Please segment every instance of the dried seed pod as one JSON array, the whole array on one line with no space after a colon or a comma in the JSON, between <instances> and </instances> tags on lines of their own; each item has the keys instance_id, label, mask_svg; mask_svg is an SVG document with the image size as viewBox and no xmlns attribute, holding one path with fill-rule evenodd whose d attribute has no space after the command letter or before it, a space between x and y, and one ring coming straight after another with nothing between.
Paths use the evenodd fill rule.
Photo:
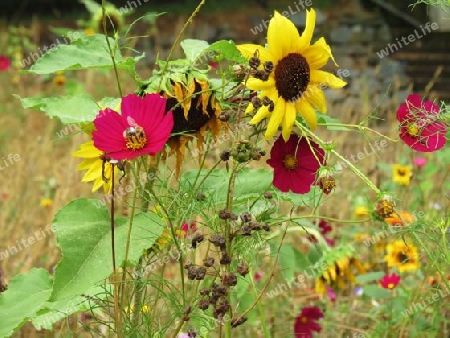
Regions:
<instances>
[{"instance_id":1,"label":"dried seed pod","mask_svg":"<svg viewBox=\"0 0 450 338\"><path fill-rule=\"evenodd\" d=\"M262 100L256 96L251 99L252 106L253 104L254 109L256 109L260 108L263 104L262 105Z\"/></svg>"},{"instance_id":2,"label":"dried seed pod","mask_svg":"<svg viewBox=\"0 0 450 338\"><path fill-rule=\"evenodd\" d=\"M211 292L212 291L211 288L205 288L203 289L202 289L199 291L200 295L205 296L209 295Z\"/></svg>"},{"instance_id":3,"label":"dried seed pod","mask_svg":"<svg viewBox=\"0 0 450 338\"><path fill-rule=\"evenodd\" d=\"M272 199L273 198L273 194L269 192L265 192L264 194L264 198L268 199Z\"/></svg>"},{"instance_id":4,"label":"dried seed pod","mask_svg":"<svg viewBox=\"0 0 450 338\"><path fill-rule=\"evenodd\" d=\"M270 227L267 223L263 223L262 226L263 229L268 232L270 231Z\"/></svg>"},{"instance_id":5,"label":"dried seed pod","mask_svg":"<svg viewBox=\"0 0 450 338\"><path fill-rule=\"evenodd\" d=\"M261 62L261 60L256 56L254 56L249 59L249 65L251 68L255 70L260 66Z\"/></svg>"},{"instance_id":6,"label":"dried seed pod","mask_svg":"<svg viewBox=\"0 0 450 338\"><path fill-rule=\"evenodd\" d=\"M249 267L245 262L241 261L238 264L237 269L237 273L241 274L240 275L245 277L249 272Z\"/></svg>"},{"instance_id":7,"label":"dried seed pod","mask_svg":"<svg viewBox=\"0 0 450 338\"><path fill-rule=\"evenodd\" d=\"M264 70L268 73L270 74L274 69L274 66L272 61L265 61L264 64Z\"/></svg>"},{"instance_id":8,"label":"dried seed pod","mask_svg":"<svg viewBox=\"0 0 450 338\"><path fill-rule=\"evenodd\" d=\"M213 257L206 257L203 261L204 266L208 268L213 266L215 261Z\"/></svg>"},{"instance_id":9,"label":"dried seed pod","mask_svg":"<svg viewBox=\"0 0 450 338\"><path fill-rule=\"evenodd\" d=\"M241 214L240 217L242 221L242 222L247 223L245 222L250 222L251 220L251 214L247 212L245 212Z\"/></svg>"},{"instance_id":10,"label":"dried seed pod","mask_svg":"<svg viewBox=\"0 0 450 338\"><path fill-rule=\"evenodd\" d=\"M198 193L196 197L196 200L199 201L204 201L206 199L206 195L203 193Z\"/></svg>"},{"instance_id":11,"label":"dried seed pod","mask_svg":"<svg viewBox=\"0 0 450 338\"><path fill-rule=\"evenodd\" d=\"M226 245L225 237L222 235L218 234L214 234L210 237L209 241L217 247L218 247L221 249L225 249Z\"/></svg>"},{"instance_id":12,"label":"dried seed pod","mask_svg":"<svg viewBox=\"0 0 450 338\"><path fill-rule=\"evenodd\" d=\"M207 310L209 307L210 303L209 299L200 299L198 306L201 310Z\"/></svg>"},{"instance_id":13,"label":"dried seed pod","mask_svg":"<svg viewBox=\"0 0 450 338\"><path fill-rule=\"evenodd\" d=\"M220 157L221 160L226 162L227 161L230 159L230 151L222 151L219 157Z\"/></svg>"},{"instance_id":14,"label":"dried seed pod","mask_svg":"<svg viewBox=\"0 0 450 338\"><path fill-rule=\"evenodd\" d=\"M224 252L223 253L220 260L220 264L225 265L227 265L231 263L231 259L229 255L227 254L229 253Z\"/></svg>"},{"instance_id":15,"label":"dried seed pod","mask_svg":"<svg viewBox=\"0 0 450 338\"><path fill-rule=\"evenodd\" d=\"M228 286L235 286L237 283L237 279L236 275L232 272L226 272L222 277L222 281L223 285Z\"/></svg>"}]
</instances>

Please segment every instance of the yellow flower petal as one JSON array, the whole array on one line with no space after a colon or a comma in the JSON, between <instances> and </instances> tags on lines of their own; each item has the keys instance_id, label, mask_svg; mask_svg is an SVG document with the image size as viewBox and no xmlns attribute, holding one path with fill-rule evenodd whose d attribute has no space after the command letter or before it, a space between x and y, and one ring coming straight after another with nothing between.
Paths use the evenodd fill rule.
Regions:
<instances>
[{"instance_id":1,"label":"yellow flower petal","mask_svg":"<svg viewBox=\"0 0 450 338\"><path fill-rule=\"evenodd\" d=\"M331 58L335 64L337 67L337 65L331 51L330 46L326 42L324 38L320 38L315 44L307 48L302 54L306 59L309 65L310 69L318 69L326 65L329 59Z\"/></svg>"},{"instance_id":2,"label":"yellow flower petal","mask_svg":"<svg viewBox=\"0 0 450 338\"><path fill-rule=\"evenodd\" d=\"M320 86L310 84L303 95L307 101L311 103L316 109L323 113L326 113L327 111L326 103L325 98L323 91L320 87Z\"/></svg>"},{"instance_id":3,"label":"yellow flower petal","mask_svg":"<svg viewBox=\"0 0 450 338\"><path fill-rule=\"evenodd\" d=\"M340 88L344 87L347 83L341 79L328 72L323 71L319 70L311 70L310 77L310 82L314 84L318 84L332 88Z\"/></svg>"},{"instance_id":4,"label":"yellow flower petal","mask_svg":"<svg viewBox=\"0 0 450 338\"><path fill-rule=\"evenodd\" d=\"M268 48L271 53L275 58L275 60L279 60L295 50L299 42L299 34L297 29L293 22L286 18L276 11L275 10L273 18L270 21L268 28L267 35Z\"/></svg>"},{"instance_id":5,"label":"yellow flower petal","mask_svg":"<svg viewBox=\"0 0 450 338\"><path fill-rule=\"evenodd\" d=\"M315 111L307 100L307 99L302 97L296 104L296 107L301 114L307 125L309 126L311 130L315 130L317 126L317 119Z\"/></svg>"},{"instance_id":6,"label":"yellow flower petal","mask_svg":"<svg viewBox=\"0 0 450 338\"><path fill-rule=\"evenodd\" d=\"M263 107L259 108L257 112L250 121L251 124L257 124L269 116L270 116L271 112L269 112L269 107L267 106L261 106Z\"/></svg>"},{"instance_id":7,"label":"yellow flower petal","mask_svg":"<svg viewBox=\"0 0 450 338\"><path fill-rule=\"evenodd\" d=\"M101 151L94 147L93 141L92 140L80 145L80 149L72 153L72 155L76 157L91 158L98 158L102 153Z\"/></svg>"},{"instance_id":8,"label":"yellow flower petal","mask_svg":"<svg viewBox=\"0 0 450 338\"><path fill-rule=\"evenodd\" d=\"M264 47L259 45L253 44L242 44L237 46L238 50L242 53L242 55L248 59L254 56L256 51L258 51L258 56L262 64L266 61L271 61L275 64L277 61L271 53L271 52Z\"/></svg>"},{"instance_id":9,"label":"yellow flower petal","mask_svg":"<svg viewBox=\"0 0 450 338\"><path fill-rule=\"evenodd\" d=\"M316 14L314 9L309 10L311 11L306 11L306 26L304 31L298 40L296 50L297 52L302 53L310 44L313 34L315 27Z\"/></svg>"},{"instance_id":10,"label":"yellow flower petal","mask_svg":"<svg viewBox=\"0 0 450 338\"><path fill-rule=\"evenodd\" d=\"M275 83L273 75L272 77L271 75L267 81L263 81L259 79L253 78L249 78L246 84L247 87L252 90L271 90L275 87Z\"/></svg>"},{"instance_id":11,"label":"yellow flower petal","mask_svg":"<svg viewBox=\"0 0 450 338\"><path fill-rule=\"evenodd\" d=\"M267 129L265 135L265 139L269 139L273 137L277 131L284 117L285 111L286 103L284 99L280 99L276 102L274 102L275 106L273 111L269 122L267 126Z\"/></svg>"},{"instance_id":12,"label":"yellow flower petal","mask_svg":"<svg viewBox=\"0 0 450 338\"><path fill-rule=\"evenodd\" d=\"M294 105L289 103L286 104L286 109L282 122L282 136L285 141L288 141L290 137L291 133L296 117L296 109Z\"/></svg>"}]
</instances>

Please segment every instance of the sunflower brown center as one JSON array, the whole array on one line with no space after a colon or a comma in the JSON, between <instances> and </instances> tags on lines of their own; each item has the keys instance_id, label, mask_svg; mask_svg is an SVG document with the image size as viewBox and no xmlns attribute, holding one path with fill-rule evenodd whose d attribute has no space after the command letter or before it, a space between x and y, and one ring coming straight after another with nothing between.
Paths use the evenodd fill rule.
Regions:
<instances>
[{"instance_id":1,"label":"sunflower brown center","mask_svg":"<svg viewBox=\"0 0 450 338\"><path fill-rule=\"evenodd\" d=\"M146 135L142 127L138 126L131 126L133 127L129 127L124 131L123 136L125 140L127 149L136 150L142 149L145 145L146 145L147 141Z\"/></svg>"},{"instance_id":2,"label":"sunflower brown center","mask_svg":"<svg viewBox=\"0 0 450 338\"><path fill-rule=\"evenodd\" d=\"M397 257L399 262L403 264L408 262L409 258L406 254L402 252L403 253L399 253Z\"/></svg>"},{"instance_id":3,"label":"sunflower brown center","mask_svg":"<svg viewBox=\"0 0 450 338\"><path fill-rule=\"evenodd\" d=\"M289 170L293 170L293 169L297 168L298 164L298 161L296 157L292 155L286 155L282 162L283 162L284 167Z\"/></svg>"},{"instance_id":4,"label":"sunflower brown center","mask_svg":"<svg viewBox=\"0 0 450 338\"><path fill-rule=\"evenodd\" d=\"M280 96L285 100L291 102L295 101L300 98L307 88L310 81L310 68L305 58L300 53L290 53L279 61L275 69L274 75L275 77L275 85Z\"/></svg>"},{"instance_id":5,"label":"sunflower brown center","mask_svg":"<svg viewBox=\"0 0 450 338\"><path fill-rule=\"evenodd\" d=\"M398 175L403 177L406 176L406 170L404 169L398 169L397 172Z\"/></svg>"}]
</instances>

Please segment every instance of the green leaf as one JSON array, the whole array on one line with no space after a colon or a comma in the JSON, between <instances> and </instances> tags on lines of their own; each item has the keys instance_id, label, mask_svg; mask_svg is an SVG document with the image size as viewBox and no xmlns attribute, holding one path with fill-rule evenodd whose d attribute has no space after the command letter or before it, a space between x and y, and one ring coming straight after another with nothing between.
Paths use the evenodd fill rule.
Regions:
<instances>
[{"instance_id":1,"label":"green leaf","mask_svg":"<svg viewBox=\"0 0 450 338\"><path fill-rule=\"evenodd\" d=\"M213 51L220 54L226 59L230 61L234 61L238 63L247 63L247 59L242 55L236 46L233 41L221 40L216 42L211 45L206 49L205 48L205 52L212 51Z\"/></svg>"},{"instance_id":2,"label":"green leaf","mask_svg":"<svg viewBox=\"0 0 450 338\"><path fill-rule=\"evenodd\" d=\"M104 300L112 294L112 287L109 287L110 290L106 290L104 285L100 287L95 287L85 293L85 295L89 295L91 299L79 296L54 302L46 302L41 310L39 310L37 316L32 319L32 323L37 330L45 329L49 330L53 330L53 325L62 319L66 318L74 313L87 311L97 312L101 311L97 307L93 300Z\"/></svg>"},{"instance_id":3,"label":"green leaf","mask_svg":"<svg viewBox=\"0 0 450 338\"><path fill-rule=\"evenodd\" d=\"M335 131L350 131L351 129L344 126L339 126L334 124L342 124L338 119L336 119L324 114L321 115L319 115L318 122L320 124L324 124L328 130ZM327 125L329 124L333 124L334 125Z\"/></svg>"},{"instance_id":4,"label":"green leaf","mask_svg":"<svg viewBox=\"0 0 450 338\"><path fill-rule=\"evenodd\" d=\"M57 212L53 224L57 236L57 240L62 252L62 257L55 270L54 288L50 300L55 301L81 295L93 286L103 282L112 272L111 243L110 218L108 212L105 207L101 206L99 201L80 198L69 203ZM164 228L162 219L154 213L136 214L133 223L131 235L130 250L127 264L134 264L142 254L143 250L152 246L161 235ZM116 264L121 266L125 257L125 249L128 227L128 219L116 219L115 234Z\"/></svg>"},{"instance_id":5,"label":"green leaf","mask_svg":"<svg viewBox=\"0 0 450 338\"><path fill-rule=\"evenodd\" d=\"M379 285L367 285L363 287L364 293L364 295L377 299L382 299L390 296L391 294L391 292L390 291L380 287Z\"/></svg>"},{"instance_id":6,"label":"green leaf","mask_svg":"<svg viewBox=\"0 0 450 338\"><path fill-rule=\"evenodd\" d=\"M278 263L280 267L282 275L285 280L291 280L294 276L296 269L297 265L296 258L296 254L295 250L292 246L288 244L285 244L281 247L280 252L279 259Z\"/></svg>"},{"instance_id":7,"label":"green leaf","mask_svg":"<svg viewBox=\"0 0 450 338\"><path fill-rule=\"evenodd\" d=\"M26 109L33 109L43 111L50 118L56 118L60 119L62 123L66 124L75 123L86 123L91 122L94 120L100 109L99 107L92 97L86 94L80 94L80 95L57 97L38 97L22 98L16 95L15 96L21 100L22 106Z\"/></svg>"},{"instance_id":8,"label":"green leaf","mask_svg":"<svg viewBox=\"0 0 450 338\"><path fill-rule=\"evenodd\" d=\"M195 39L186 39L180 42L180 44L186 56L190 61L195 62L195 61L209 45L207 41Z\"/></svg>"},{"instance_id":9,"label":"green leaf","mask_svg":"<svg viewBox=\"0 0 450 338\"><path fill-rule=\"evenodd\" d=\"M96 68L112 68L113 64L104 35L97 34L90 36L84 36L78 39L74 40L69 44L60 44L50 49L40 58L33 64L29 70L23 70L22 73L45 74L53 73L60 71L74 70ZM115 50L115 60L117 68L133 72L136 63L144 55L134 58L130 58L124 59L119 50ZM114 49L115 41L109 37L110 44Z\"/></svg>"},{"instance_id":10,"label":"green leaf","mask_svg":"<svg viewBox=\"0 0 450 338\"><path fill-rule=\"evenodd\" d=\"M7 290L0 295L0 337L10 337L13 333L16 330L31 318L33 318L36 314L43 306L50 296L52 289L52 281L49 272L43 269L33 269L24 274L16 276L12 279Z\"/></svg>"},{"instance_id":11,"label":"green leaf","mask_svg":"<svg viewBox=\"0 0 450 338\"><path fill-rule=\"evenodd\" d=\"M386 274L383 272L371 272L369 273L356 276L356 282L359 283L366 283L379 280Z\"/></svg>"},{"instance_id":12,"label":"green leaf","mask_svg":"<svg viewBox=\"0 0 450 338\"><path fill-rule=\"evenodd\" d=\"M271 185L273 175L271 171L263 169L248 169L246 168L238 172L236 179L233 199L237 204L250 201L254 203L254 199L260 197ZM224 169L217 169L212 171L204 181L199 191L210 197L210 200L218 204L222 204L226 201L227 197L229 181L229 173ZM195 181L198 174L198 170L187 171L182 177L181 182L181 188L187 191L192 191L195 185L200 183L209 170L202 170L196 182Z\"/></svg>"}]
</instances>

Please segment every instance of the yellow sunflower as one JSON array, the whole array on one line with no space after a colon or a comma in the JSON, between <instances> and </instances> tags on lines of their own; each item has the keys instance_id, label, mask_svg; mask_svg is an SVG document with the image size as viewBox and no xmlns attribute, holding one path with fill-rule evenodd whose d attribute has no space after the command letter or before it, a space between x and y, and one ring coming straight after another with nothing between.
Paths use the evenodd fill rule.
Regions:
<instances>
[{"instance_id":1,"label":"yellow sunflower","mask_svg":"<svg viewBox=\"0 0 450 338\"><path fill-rule=\"evenodd\" d=\"M395 183L399 185L405 185L405 186L409 185L413 174L412 173L412 169L410 166L406 166L398 164L394 164L392 167L392 176L393 174L392 181Z\"/></svg>"},{"instance_id":2,"label":"yellow sunflower","mask_svg":"<svg viewBox=\"0 0 450 338\"><path fill-rule=\"evenodd\" d=\"M89 182L93 181L94 183L92 190L92 192L96 191L103 186L104 192L106 193L110 193L112 189L111 170L112 166L107 162L104 163L103 158L102 160L103 153L95 147L92 140L91 140L80 145L80 149L72 154L74 155L72 156L84 158L84 160L77 166L77 170L88 170L82 178L82 182ZM117 171L115 171L115 178L117 175ZM103 178L103 175L106 179L106 182Z\"/></svg>"},{"instance_id":3,"label":"yellow sunflower","mask_svg":"<svg viewBox=\"0 0 450 338\"><path fill-rule=\"evenodd\" d=\"M418 251L416 247L411 244L406 243L402 240L395 240L395 241L387 245L387 253L384 258L388 265L388 267L397 267L400 273L406 271L414 271L418 269L420 265L419 260Z\"/></svg>"},{"instance_id":4,"label":"yellow sunflower","mask_svg":"<svg viewBox=\"0 0 450 338\"><path fill-rule=\"evenodd\" d=\"M318 277L316 280L315 289L316 293L326 294L326 285L336 286L340 289L345 289L348 283L352 284L356 283L355 275L352 271L352 266L361 273L365 273L365 269L358 260L352 257L350 249L346 248L339 248L325 254L320 265L322 267L327 266L324 270L320 272Z\"/></svg>"},{"instance_id":5,"label":"yellow sunflower","mask_svg":"<svg viewBox=\"0 0 450 338\"><path fill-rule=\"evenodd\" d=\"M256 57L260 59L261 66L269 64L274 66L267 79L249 78L245 85L250 89L261 91L260 97L269 99L274 103L261 106L251 120L251 124L257 124L265 118L270 118L265 135L266 139L273 137L281 124L283 140L288 140L298 112L313 131L317 125L317 119L314 107L322 113L327 112L323 88L342 88L347 83L330 73L320 70L331 58L336 65L329 46L322 37L315 44L310 45L315 26L316 12L312 9L306 13L306 27L301 37L296 27L292 22L275 11L274 15L268 26L267 38L268 48L253 44L244 44L237 47L246 58ZM245 113L253 112L256 107L250 103Z\"/></svg>"}]
</instances>

